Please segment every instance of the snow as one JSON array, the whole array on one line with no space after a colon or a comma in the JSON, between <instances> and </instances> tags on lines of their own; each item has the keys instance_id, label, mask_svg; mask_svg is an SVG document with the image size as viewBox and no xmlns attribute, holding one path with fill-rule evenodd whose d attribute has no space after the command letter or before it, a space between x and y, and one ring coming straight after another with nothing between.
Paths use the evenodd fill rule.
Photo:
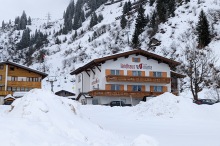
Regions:
<instances>
[{"instance_id":1,"label":"snow","mask_svg":"<svg viewBox=\"0 0 220 146\"><path fill-rule=\"evenodd\" d=\"M29 92L23 97L15 100L12 106L0 105L0 135L1 145L11 145L20 146L39 145L46 146L50 145L59 146L142 146L179 146L194 145L205 146L210 145L215 146L219 146L219 132L220 128L219 121L220 103L212 105L198 105L194 104L187 98L166 93L160 96L153 98L134 107L115 107L92 105L82 105L75 101L57 96L48 90L38 89L34 89Z\"/></svg>"}]
</instances>

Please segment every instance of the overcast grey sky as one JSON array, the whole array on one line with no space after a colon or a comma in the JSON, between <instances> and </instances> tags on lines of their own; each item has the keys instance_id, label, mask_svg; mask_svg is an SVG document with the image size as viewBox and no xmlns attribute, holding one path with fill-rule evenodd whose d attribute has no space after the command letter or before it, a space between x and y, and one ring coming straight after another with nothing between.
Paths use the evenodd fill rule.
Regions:
<instances>
[{"instance_id":1,"label":"overcast grey sky","mask_svg":"<svg viewBox=\"0 0 220 146\"><path fill-rule=\"evenodd\" d=\"M47 13L50 13L53 20L55 19L62 18L63 14L64 11L69 3L70 0L0 0L0 22L4 21L7 22L11 19L13 22L16 16L21 16L23 9L26 12L27 16L31 16L33 18L46 18Z\"/></svg>"}]
</instances>

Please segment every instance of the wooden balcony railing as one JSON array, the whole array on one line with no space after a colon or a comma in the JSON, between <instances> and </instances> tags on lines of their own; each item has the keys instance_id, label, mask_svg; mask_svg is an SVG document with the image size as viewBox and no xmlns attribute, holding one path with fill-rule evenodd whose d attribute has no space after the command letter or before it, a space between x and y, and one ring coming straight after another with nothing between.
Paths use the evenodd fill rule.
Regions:
<instances>
[{"instance_id":1,"label":"wooden balcony railing","mask_svg":"<svg viewBox=\"0 0 220 146\"><path fill-rule=\"evenodd\" d=\"M154 77L138 76L132 76L116 75L107 75L106 77L106 81L109 82L144 82L159 83L166 83L166 84L170 83L171 79L167 77Z\"/></svg>"},{"instance_id":2,"label":"wooden balcony railing","mask_svg":"<svg viewBox=\"0 0 220 146\"><path fill-rule=\"evenodd\" d=\"M128 97L132 96L130 97L143 98L145 96L157 96L164 93L165 92L156 92L140 91L122 91L106 90L94 90L89 92L88 92L90 96L106 96L121 97Z\"/></svg>"},{"instance_id":3,"label":"wooden balcony railing","mask_svg":"<svg viewBox=\"0 0 220 146\"><path fill-rule=\"evenodd\" d=\"M22 87L37 88L41 88L41 82L33 82L19 81L8 81L8 85L6 86L13 87Z\"/></svg>"},{"instance_id":4,"label":"wooden balcony railing","mask_svg":"<svg viewBox=\"0 0 220 146\"><path fill-rule=\"evenodd\" d=\"M13 92L11 91L0 91L0 96L8 96L6 95L11 94L12 96Z\"/></svg>"}]
</instances>

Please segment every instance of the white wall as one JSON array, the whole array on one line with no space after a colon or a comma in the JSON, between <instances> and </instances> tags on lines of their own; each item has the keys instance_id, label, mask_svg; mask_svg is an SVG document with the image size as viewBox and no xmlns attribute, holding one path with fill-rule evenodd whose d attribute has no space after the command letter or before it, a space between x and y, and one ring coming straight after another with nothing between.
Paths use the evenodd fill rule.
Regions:
<instances>
[{"instance_id":1,"label":"white wall","mask_svg":"<svg viewBox=\"0 0 220 146\"><path fill-rule=\"evenodd\" d=\"M167 72L167 77L170 77L170 66L164 63L158 63L158 61L152 59L148 59L145 57L140 55L136 56L137 55L131 55L127 58L123 57L119 58L115 61L111 60L107 61L99 67L99 69L97 67L93 68L93 71L89 71L90 76L90 78L86 72L83 72L82 74L78 74L76 77L76 96L78 96L79 92L78 94L79 88L82 93L82 81L78 83L78 77L83 75L83 79L81 78L83 81L83 92L86 92L98 89L99 87L99 90L105 90L105 85L108 84L124 84L124 90L127 90L127 85L145 85L146 87L146 91L150 91L150 86L159 85L163 86L167 86L170 93L171 89L171 84L166 84L146 83L139 83L119 82L106 82L106 77L105 70L108 69L124 70L124 75L127 75L127 71L130 70L145 71L145 76L149 76L149 71ZM99 104L106 104L112 101L113 100L119 100L119 98L115 97L94 97L94 99L98 99ZM126 69L121 67L121 64L135 65L135 69L129 69L131 68ZM136 67L140 65L141 64L147 66L152 66L152 68L148 68L146 69L142 67L142 69ZM132 62L132 57L139 58L140 58L140 62ZM133 101L134 105L138 104L141 99L134 99ZM125 100L126 98L126 103L130 103L130 97L124 97ZM92 103L92 99L87 99L87 103ZM100 68L101 72L99 71ZM93 72L94 70L95 74Z\"/></svg>"}]
</instances>

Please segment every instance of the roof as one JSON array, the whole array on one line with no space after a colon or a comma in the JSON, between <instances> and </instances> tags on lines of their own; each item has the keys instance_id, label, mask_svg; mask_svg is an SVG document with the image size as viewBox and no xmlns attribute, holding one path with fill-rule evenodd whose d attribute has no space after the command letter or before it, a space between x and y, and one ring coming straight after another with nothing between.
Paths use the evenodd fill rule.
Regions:
<instances>
[{"instance_id":1,"label":"roof","mask_svg":"<svg viewBox=\"0 0 220 146\"><path fill-rule=\"evenodd\" d=\"M56 95L63 92L66 92L70 94L74 95L76 94L65 90L61 90L55 93Z\"/></svg>"},{"instance_id":2,"label":"roof","mask_svg":"<svg viewBox=\"0 0 220 146\"><path fill-rule=\"evenodd\" d=\"M98 66L100 64L105 62L106 61L119 58L122 57L129 57L127 56L135 54L137 55L141 55L151 59L157 60L161 62L165 63L172 67L174 67L180 65L180 63L170 59L160 56L156 54L151 53L147 51L141 50L134 50L126 52L113 55L101 58L95 59L81 67L70 73L72 75L76 75L82 72L83 71L87 70L89 68L93 68L94 66Z\"/></svg>"},{"instance_id":3,"label":"roof","mask_svg":"<svg viewBox=\"0 0 220 146\"><path fill-rule=\"evenodd\" d=\"M25 66L12 62L8 61L4 61L6 62L0 62L0 66L2 64L12 65L26 70L39 74L44 78L48 76L48 74L35 70Z\"/></svg>"},{"instance_id":4,"label":"roof","mask_svg":"<svg viewBox=\"0 0 220 146\"><path fill-rule=\"evenodd\" d=\"M10 99L16 99L10 94L8 94L4 99L4 100L12 98Z\"/></svg>"},{"instance_id":5,"label":"roof","mask_svg":"<svg viewBox=\"0 0 220 146\"><path fill-rule=\"evenodd\" d=\"M176 76L178 78L185 78L186 76L176 72L172 71L171 72L171 76Z\"/></svg>"}]
</instances>

